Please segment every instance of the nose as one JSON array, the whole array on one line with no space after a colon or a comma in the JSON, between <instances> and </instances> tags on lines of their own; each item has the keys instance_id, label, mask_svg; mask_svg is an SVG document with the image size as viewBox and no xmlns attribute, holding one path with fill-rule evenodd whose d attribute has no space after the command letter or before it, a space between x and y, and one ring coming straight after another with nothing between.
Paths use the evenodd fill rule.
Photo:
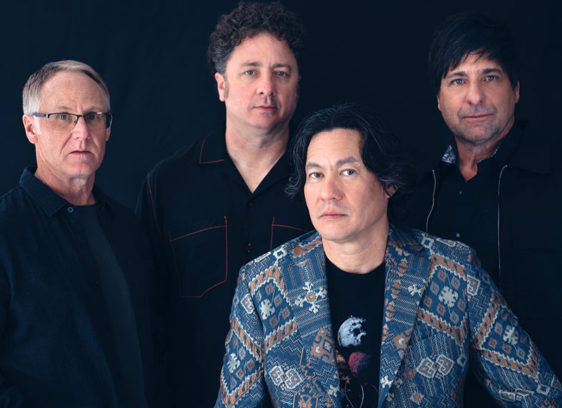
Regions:
<instances>
[{"instance_id":1,"label":"nose","mask_svg":"<svg viewBox=\"0 0 562 408\"><path fill-rule=\"evenodd\" d=\"M342 196L342 191L340 181L336 176L326 175L323 184L322 182L321 192L320 196L322 200L328 201L329 200L340 200Z\"/></svg>"},{"instance_id":2,"label":"nose","mask_svg":"<svg viewBox=\"0 0 562 408\"><path fill-rule=\"evenodd\" d=\"M273 75L270 73L263 73L265 74L261 76L258 86L258 92L261 96L262 95L270 96L275 94L275 83Z\"/></svg>"},{"instance_id":3,"label":"nose","mask_svg":"<svg viewBox=\"0 0 562 408\"><path fill-rule=\"evenodd\" d=\"M467 93L466 98L468 103L472 105L477 105L483 102L485 98L484 91L480 82L476 81L472 81L467 88Z\"/></svg>"},{"instance_id":4,"label":"nose","mask_svg":"<svg viewBox=\"0 0 562 408\"><path fill-rule=\"evenodd\" d=\"M74 138L82 138L87 139L89 136L89 130L85 120L84 117L79 117L76 122L72 131L72 134Z\"/></svg>"}]
</instances>

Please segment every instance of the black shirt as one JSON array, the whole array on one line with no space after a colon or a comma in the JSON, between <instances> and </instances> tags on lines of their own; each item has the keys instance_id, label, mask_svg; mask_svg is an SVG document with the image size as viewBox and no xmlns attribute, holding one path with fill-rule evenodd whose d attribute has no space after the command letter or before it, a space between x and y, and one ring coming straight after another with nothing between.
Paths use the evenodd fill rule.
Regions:
<instances>
[{"instance_id":1,"label":"black shirt","mask_svg":"<svg viewBox=\"0 0 562 408\"><path fill-rule=\"evenodd\" d=\"M498 210L498 188L499 176L502 168L518 146L520 135L519 127L515 126L508 136L501 143L494 155L478 163L478 170L475 176L466 182L457 165L457 154L454 144L450 147L439 165L436 176L439 178L438 189L435 193L435 205L429 219L427 232L448 239L461 241L475 249L484 268L498 284L498 222L497 218Z\"/></svg>"},{"instance_id":2,"label":"black shirt","mask_svg":"<svg viewBox=\"0 0 562 408\"><path fill-rule=\"evenodd\" d=\"M128 346L141 348L130 371L141 366L144 377L133 391L136 395L124 394L120 397L120 382L123 376L137 378L138 372L122 371L110 316L121 311L112 310L104 299L104 283L82 221L78 209L60 197L35 177L30 169L23 171L19 186L0 197L0 400L16 406L21 403L31 407L114 407L131 406L150 398L153 385L150 334L147 301L147 281L151 260L147 242L140 225L130 210L107 198L101 191L93 189L98 204L94 208L103 234L113 253L129 289L137 333L131 333Z\"/></svg>"},{"instance_id":3,"label":"black shirt","mask_svg":"<svg viewBox=\"0 0 562 408\"><path fill-rule=\"evenodd\" d=\"M312 228L303 198L290 199L283 193L290 172L287 155L282 156L252 194L226 152L224 131L207 137L157 165L148 176L139 200L139 211L148 229L154 250L163 268L157 278L163 327L168 329L168 335L162 338L160 345L170 366L170 387L174 406L208 407L213 405L218 395L220 370L224 353L224 342L229 326L229 315L239 268L249 261Z\"/></svg>"},{"instance_id":4,"label":"black shirt","mask_svg":"<svg viewBox=\"0 0 562 408\"><path fill-rule=\"evenodd\" d=\"M139 397L144 395L143 384L143 370L135 318L130 296L130 292L121 267L101 227L98 216L99 204L84 206L75 206L75 216L82 227L94 259L106 307L110 312L108 318L112 335L112 345L115 349L117 358L114 377L121 406L129 405L139 408L146 407L146 400Z\"/></svg>"},{"instance_id":5,"label":"black shirt","mask_svg":"<svg viewBox=\"0 0 562 408\"><path fill-rule=\"evenodd\" d=\"M377 407L379 383L380 351L382 330L385 278L385 267L384 263L368 274L355 274L342 271L326 257L326 266L332 328L336 339L336 357L341 388L344 392L343 407Z\"/></svg>"}]
</instances>

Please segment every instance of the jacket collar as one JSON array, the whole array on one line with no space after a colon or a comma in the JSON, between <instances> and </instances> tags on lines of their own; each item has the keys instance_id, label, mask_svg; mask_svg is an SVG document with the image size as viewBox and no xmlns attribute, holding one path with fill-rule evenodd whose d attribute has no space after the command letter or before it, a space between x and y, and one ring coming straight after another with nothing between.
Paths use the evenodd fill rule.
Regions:
<instances>
[{"instance_id":1,"label":"jacket collar","mask_svg":"<svg viewBox=\"0 0 562 408\"><path fill-rule=\"evenodd\" d=\"M381 348L379 391L379 407L381 406L396 378L398 370L407 351L420 303L427 285L430 266L430 258L422 256L423 246L410 232L391 225L385 255L386 269L386 276L384 300L384 309Z\"/></svg>"},{"instance_id":2,"label":"jacket collar","mask_svg":"<svg viewBox=\"0 0 562 408\"><path fill-rule=\"evenodd\" d=\"M50 218L64 208L72 207L72 205L58 195L50 188L37 178L34 174L36 170L35 168L25 168L22 173L19 183L21 187ZM101 190L94 186L93 193L102 210L107 206L108 202L107 198Z\"/></svg>"},{"instance_id":3,"label":"jacket collar","mask_svg":"<svg viewBox=\"0 0 562 408\"><path fill-rule=\"evenodd\" d=\"M379 408L385 399L406 353L417 314L418 307L427 284L430 260L421 256L422 246L411 233L391 225L389 232L385 257L385 268L386 278L384 298L384 311L381 346L379 398ZM304 348L302 363L310 368L310 375L320 377L317 381L326 394L337 400L341 395L338 390L339 382L334 350L335 342L331 324L324 253L321 239L318 233L312 233L292 249L293 253L289 254L297 267L286 276L287 291L303 342Z\"/></svg>"}]
</instances>

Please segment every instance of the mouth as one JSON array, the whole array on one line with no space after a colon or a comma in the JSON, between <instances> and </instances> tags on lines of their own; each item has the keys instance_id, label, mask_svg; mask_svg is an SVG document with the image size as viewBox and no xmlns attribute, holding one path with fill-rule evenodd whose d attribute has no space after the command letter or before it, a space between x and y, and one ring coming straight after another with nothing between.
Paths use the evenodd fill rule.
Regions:
<instances>
[{"instance_id":1,"label":"mouth","mask_svg":"<svg viewBox=\"0 0 562 408\"><path fill-rule=\"evenodd\" d=\"M69 153L70 155L79 156L86 156L92 153L86 150L74 150Z\"/></svg>"},{"instance_id":2,"label":"mouth","mask_svg":"<svg viewBox=\"0 0 562 408\"><path fill-rule=\"evenodd\" d=\"M486 119L493 116L489 113L479 113L477 114L461 116L463 120L476 121Z\"/></svg>"},{"instance_id":3,"label":"mouth","mask_svg":"<svg viewBox=\"0 0 562 408\"><path fill-rule=\"evenodd\" d=\"M254 106L254 109L258 110L267 111L269 112L277 110L277 106L275 105L268 105L264 104L262 105L258 105Z\"/></svg>"},{"instance_id":4,"label":"mouth","mask_svg":"<svg viewBox=\"0 0 562 408\"><path fill-rule=\"evenodd\" d=\"M328 220L335 220L340 219L348 215L346 214L341 212L335 211L327 211L320 214L319 219Z\"/></svg>"}]
</instances>

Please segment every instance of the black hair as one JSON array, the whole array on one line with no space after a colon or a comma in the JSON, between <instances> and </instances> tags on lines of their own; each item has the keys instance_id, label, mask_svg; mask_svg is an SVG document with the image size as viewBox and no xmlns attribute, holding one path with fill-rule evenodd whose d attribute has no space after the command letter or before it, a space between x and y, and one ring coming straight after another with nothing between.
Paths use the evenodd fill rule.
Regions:
<instances>
[{"instance_id":1,"label":"black hair","mask_svg":"<svg viewBox=\"0 0 562 408\"><path fill-rule=\"evenodd\" d=\"M402 158L398 141L394 135L385 128L380 120L365 108L354 104L340 104L317 111L311 114L302 121L292 141L291 155L292 173L285 191L290 196L294 197L303 191L306 178L305 167L308 147L313 137L318 133L339 128L359 131L362 141L361 152L363 163L377 178L387 193L393 197L405 187L409 182L411 176L409 167ZM394 194L390 194L389 188L395 189Z\"/></svg>"},{"instance_id":2,"label":"black hair","mask_svg":"<svg viewBox=\"0 0 562 408\"><path fill-rule=\"evenodd\" d=\"M471 53L494 60L499 64L509 77L512 87L515 88L519 79L520 64L518 55L516 51L511 31L507 25L493 19L488 15L477 12L464 12L450 16L438 26L434 32L428 55L428 71L431 79L435 94L439 93L442 80L450 70L455 68Z\"/></svg>"},{"instance_id":3,"label":"black hair","mask_svg":"<svg viewBox=\"0 0 562 408\"><path fill-rule=\"evenodd\" d=\"M220 17L214 32L210 35L210 42L207 53L208 62L213 73L217 72L224 74L227 61L235 47L239 45L243 40L264 32L270 33L279 39L285 41L293 53L300 67L304 40L304 29L298 17L278 2L269 3L251 2L241 1L233 11Z\"/></svg>"}]
</instances>

